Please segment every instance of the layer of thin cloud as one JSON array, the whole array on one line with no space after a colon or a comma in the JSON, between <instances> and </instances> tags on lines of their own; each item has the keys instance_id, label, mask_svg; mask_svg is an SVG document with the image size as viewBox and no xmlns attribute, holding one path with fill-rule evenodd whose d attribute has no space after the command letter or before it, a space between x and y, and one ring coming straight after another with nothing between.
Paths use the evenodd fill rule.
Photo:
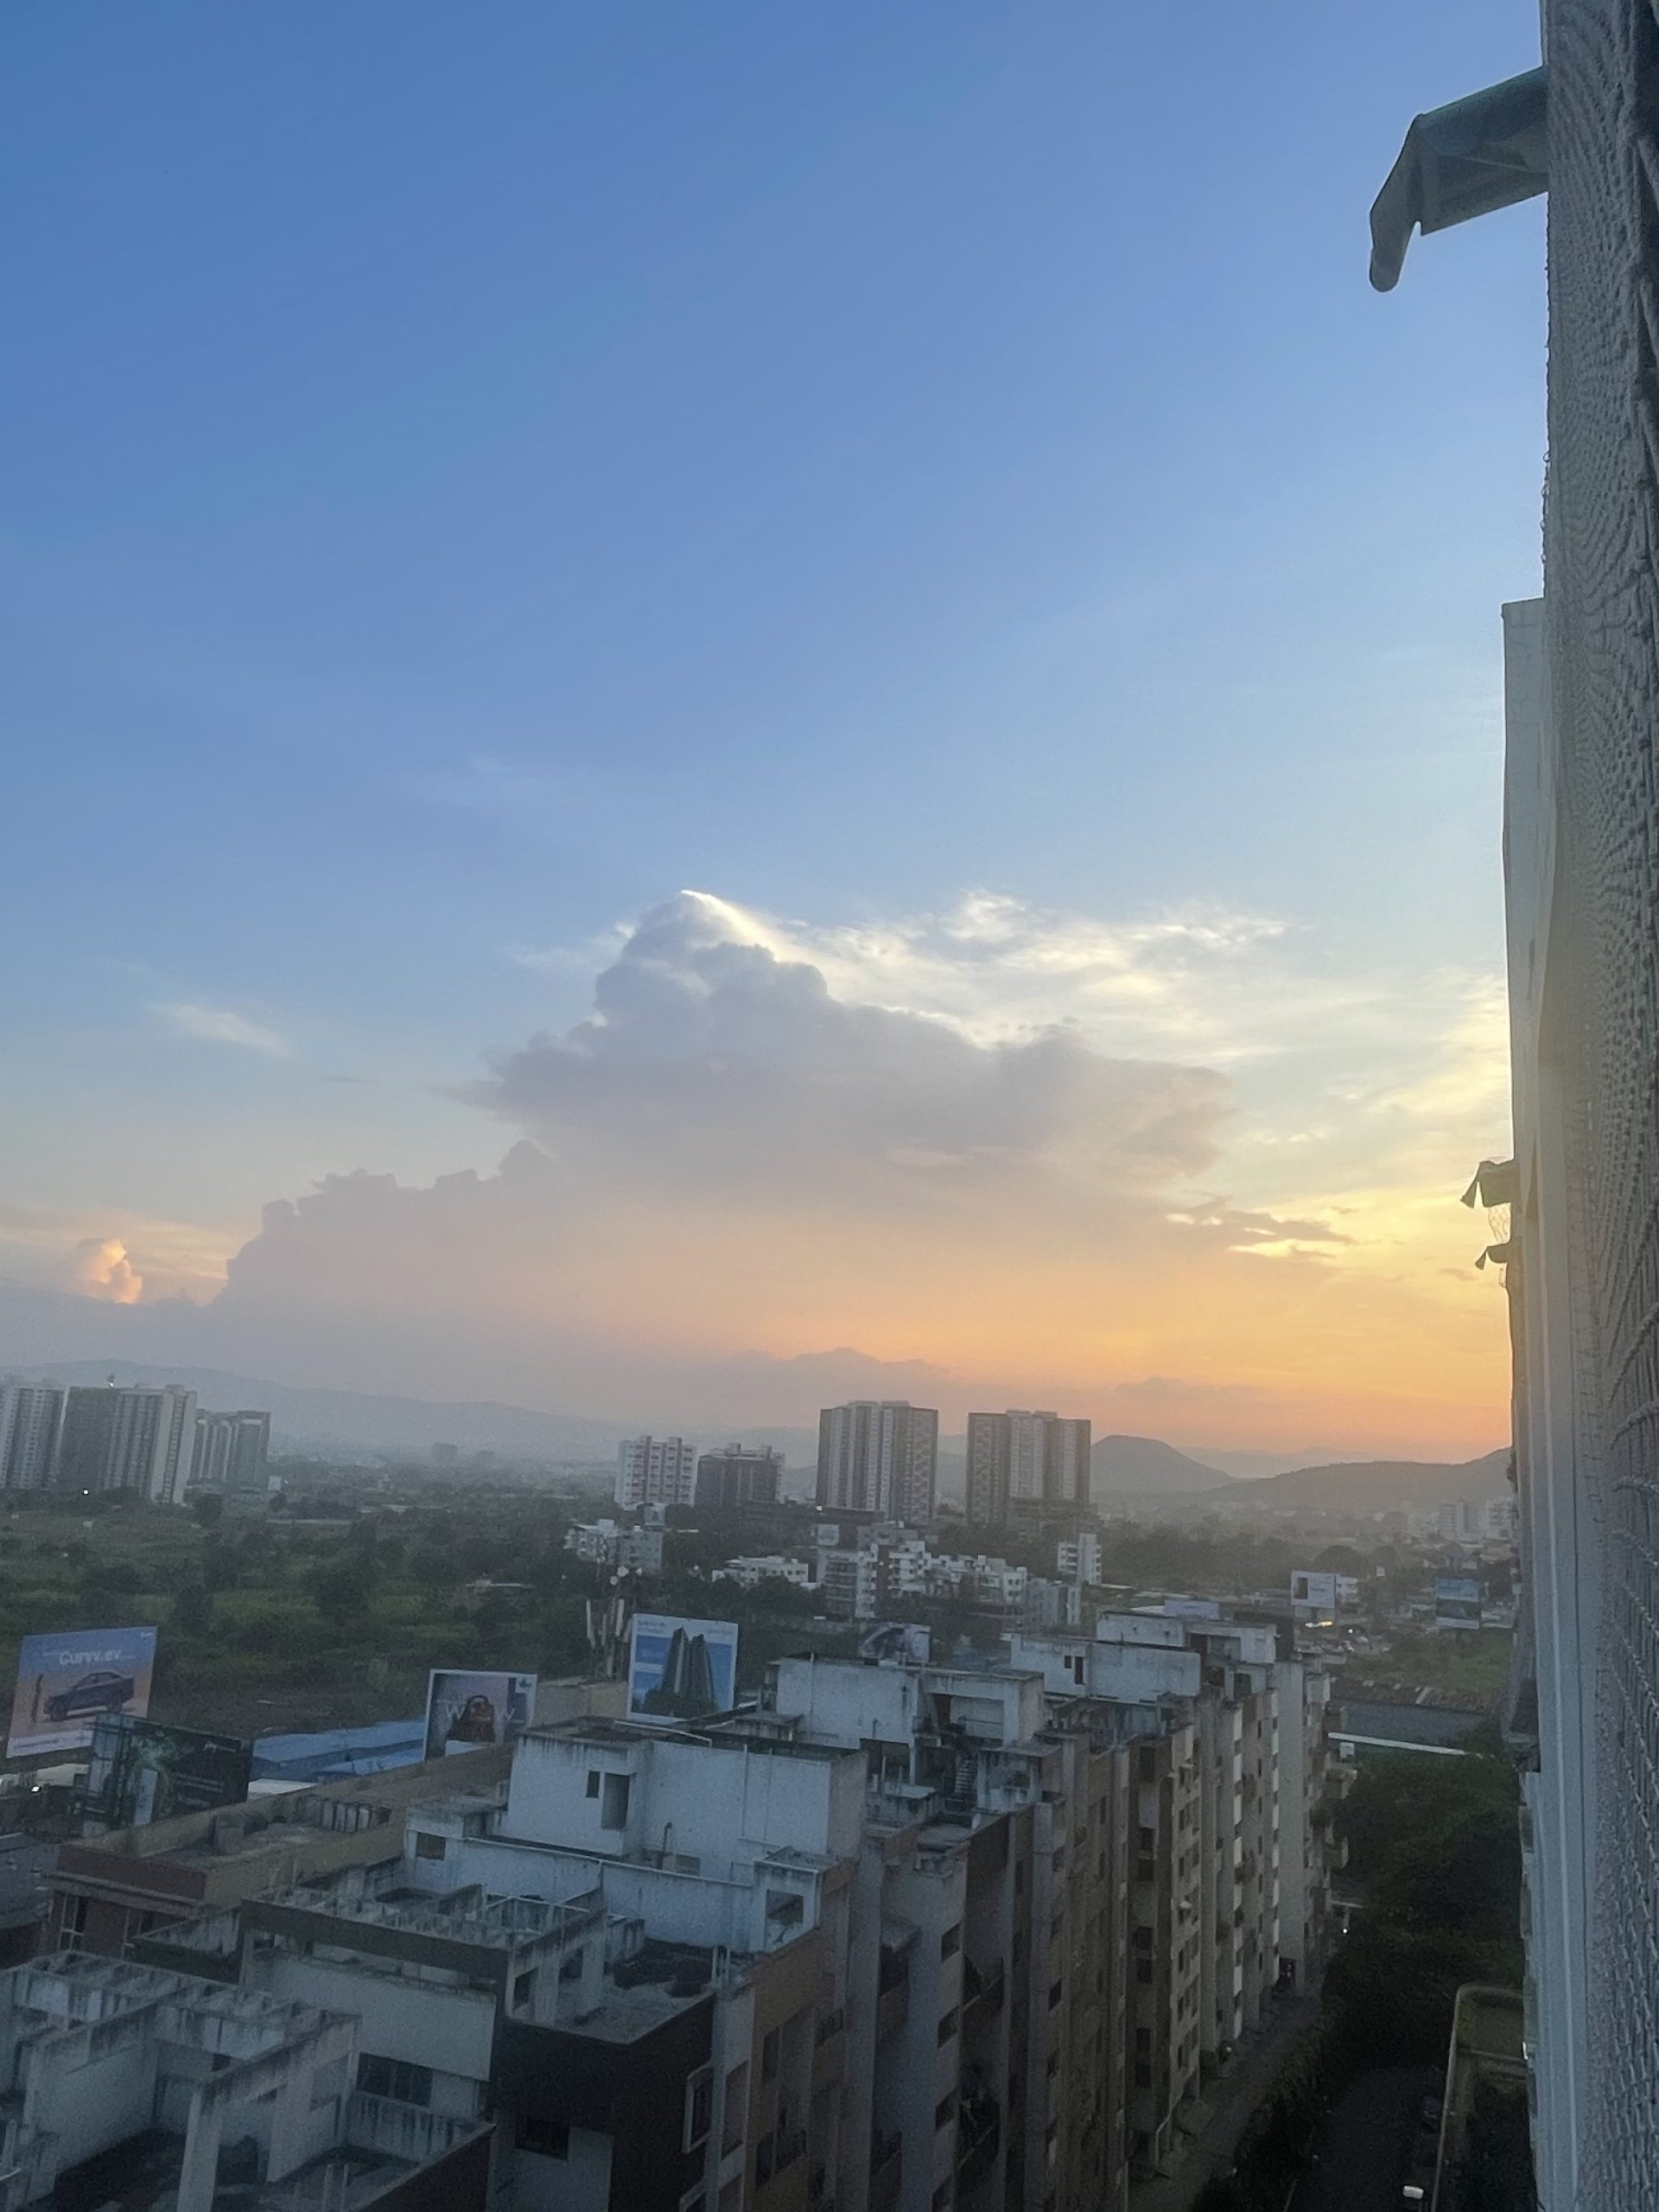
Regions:
<instances>
[{"instance_id":1,"label":"layer of thin cloud","mask_svg":"<svg viewBox=\"0 0 1659 2212\"><path fill-rule=\"evenodd\" d=\"M1192 913L1112 928L976 895L939 918L818 931L689 893L644 916L597 972L588 1017L499 1056L466 1095L522 1134L497 1174L446 1176L424 1190L359 1173L270 1210L210 1319L239 1342L284 1343L322 1379L482 1390L619 1416L798 1420L848 1388L928 1396L952 1415L977 1402L1065 1402L1122 1427L1136 1416L1192 1441L1487 1444L1500 1408L1501 1331L1478 1286L1447 1274L1467 1224L1451 1203L1469 1142L1491 1149L1474 978L1325 980L1296 977L1295 935L1274 917ZM1177 1049L1204 1037L1217 1065Z\"/></svg>"},{"instance_id":2,"label":"layer of thin cloud","mask_svg":"<svg viewBox=\"0 0 1659 2212\"><path fill-rule=\"evenodd\" d=\"M150 1010L168 1027L187 1038L250 1050L275 1057L287 1057L291 1049L286 1039L272 1029L255 1022L232 1009L207 1006L189 1001L157 1002Z\"/></svg>"},{"instance_id":3,"label":"layer of thin cloud","mask_svg":"<svg viewBox=\"0 0 1659 2212\"><path fill-rule=\"evenodd\" d=\"M588 1017L499 1055L463 1094L515 1133L499 1172L446 1176L423 1189L360 1171L272 1206L201 1312L177 1299L200 1291L212 1233L137 1221L0 1215L0 1272L130 1306L120 1326L136 1342L149 1314L177 1357L360 1389L483 1395L642 1422L798 1422L841 1395L912 1395L957 1419L980 1404L1049 1402L1185 1443L1430 1451L1485 1448L1502 1430L1503 1335L1466 1216L1452 1203L1468 1163L1503 1144L1502 997L1478 974L1332 976L1306 935L1274 916L1198 909L1110 924L976 892L939 914L825 929L690 893L548 964L594 975ZM269 1053L286 1041L234 1011L170 1002L163 1015L181 1034Z\"/></svg>"}]
</instances>

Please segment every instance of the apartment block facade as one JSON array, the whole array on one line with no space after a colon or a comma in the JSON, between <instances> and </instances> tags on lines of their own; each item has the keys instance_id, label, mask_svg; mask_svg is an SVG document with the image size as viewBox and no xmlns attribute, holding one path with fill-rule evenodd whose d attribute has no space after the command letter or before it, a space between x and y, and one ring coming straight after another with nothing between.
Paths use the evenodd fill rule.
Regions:
<instances>
[{"instance_id":1,"label":"apartment block facade","mask_svg":"<svg viewBox=\"0 0 1659 2212\"><path fill-rule=\"evenodd\" d=\"M648 1434L625 1441L619 1447L613 1502L629 1511L646 1505L689 1506L695 1503L697 1456L695 1446L677 1436L658 1439Z\"/></svg>"},{"instance_id":2,"label":"apartment block facade","mask_svg":"<svg viewBox=\"0 0 1659 2212\"><path fill-rule=\"evenodd\" d=\"M146 1387L70 1387L67 1392L52 1486L79 1494L128 1490L156 1503L181 1503L192 1477L196 1430L196 1392L175 1383L158 1389Z\"/></svg>"},{"instance_id":3,"label":"apartment block facade","mask_svg":"<svg viewBox=\"0 0 1659 2212\"><path fill-rule=\"evenodd\" d=\"M782 1452L766 1447L744 1447L734 1443L719 1450L702 1453L696 1461L695 1502L698 1509L739 1512L768 1509L777 1505L785 1463Z\"/></svg>"},{"instance_id":4,"label":"apartment block facade","mask_svg":"<svg viewBox=\"0 0 1659 2212\"><path fill-rule=\"evenodd\" d=\"M820 1412L817 1502L826 1510L874 1516L915 1526L930 1522L934 1516L937 1495L938 1418L937 1410L912 1406L906 1402L855 1402Z\"/></svg>"},{"instance_id":5,"label":"apartment block facade","mask_svg":"<svg viewBox=\"0 0 1659 2212\"><path fill-rule=\"evenodd\" d=\"M50 1486L56 1465L66 1392L60 1386L11 1381L0 1384L0 1490L41 1490Z\"/></svg>"},{"instance_id":6,"label":"apartment block facade","mask_svg":"<svg viewBox=\"0 0 1659 2212\"><path fill-rule=\"evenodd\" d=\"M1050 1411L1013 1410L1000 1414L970 1413L968 1418L966 1504L970 1522L999 1527L1015 1516L1039 1516L1046 1511L1077 1512L1088 1507L1092 1426L1089 1420L1063 1418Z\"/></svg>"}]
</instances>

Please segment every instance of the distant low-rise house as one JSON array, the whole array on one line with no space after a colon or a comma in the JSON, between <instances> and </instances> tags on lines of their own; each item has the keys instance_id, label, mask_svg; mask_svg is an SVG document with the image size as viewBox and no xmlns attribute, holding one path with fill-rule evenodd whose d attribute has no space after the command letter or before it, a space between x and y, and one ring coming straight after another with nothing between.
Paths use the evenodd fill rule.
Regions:
<instances>
[{"instance_id":1,"label":"distant low-rise house","mask_svg":"<svg viewBox=\"0 0 1659 2212\"><path fill-rule=\"evenodd\" d=\"M767 1581L775 1581L803 1588L810 1586L812 1580L812 1568L806 1560L779 1554L735 1558L711 1572L711 1581L733 1583L744 1589L753 1589Z\"/></svg>"}]
</instances>

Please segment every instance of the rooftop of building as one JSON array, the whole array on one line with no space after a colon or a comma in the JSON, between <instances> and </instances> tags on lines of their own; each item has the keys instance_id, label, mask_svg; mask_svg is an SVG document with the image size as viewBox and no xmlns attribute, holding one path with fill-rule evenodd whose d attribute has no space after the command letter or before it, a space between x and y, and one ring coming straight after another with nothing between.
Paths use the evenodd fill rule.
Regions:
<instances>
[{"instance_id":1,"label":"rooftop of building","mask_svg":"<svg viewBox=\"0 0 1659 2212\"><path fill-rule=\"evenodd\" d=\"M7 2078L14 2078L21 2048L49 2063L54 2041L62 2043L67 2066L86 2064L86 2037L107 2046L125 2037L153 2035L162 2050L187 2060L187 2078L211 2082L216 2098L254 2104L268 2093L270 2071L309 2044L312 2061L349 2054L352 2026L342 2016L156 1967L77 1954L57 1954L0 1976L0 2050L10 2045ZM240 2212L285 2212L313 2194L333 2212L359 2212L390 2189L484 2129L481 2125L359 2093L342 2100L335 2142L274 2183L261 2181L257 2152L228 2141L220 2160L214 2203L234 2203ZM31 2171L61 2212L95 2212L95 2207L147 2212L175 2202L188 2144L183 2132L144 2127L66 2169L55 2169L54 2138L18 2124L10 2137L19 2164L12 2179L28 2193Z\"/></svg>"},{"instance_id":2,"label":"rooftop of building","mask_svg":"<svg viewBox=\"0 0 1659 2212\"><path fill-rule=\"evenodd\" d=\"M269 1735L255 1738L252 1747L254 1777L279 1777L304 1765L311 1775L329 1779L347 1778L351 1774L385 1770L372 1764L396 1754L395 1764L419 1764L426 1731L423 1714L405 1719L371 1723L358 1727Z\"/></svg>"},{"instance_id":3,"label":"rooftop of building","mask_svg":"<svg viewBox=\"0 0 1659 2212\"><path fill-rule=\"evenodd\" d=\"M566 1721L526 1730L520 1742L561 1742L618 1749L660 1745L720 1750L743 1749L818 1762L830 1762L847 1755L844 1748L800 1741L792 1735L778 1732L780 1721L786 1726L794 1717L758 1713L741 1707L729 1713L709 1716L705 1722L667 1727L602 1717Z\"/></svg>"},{"instance_id":4,"label":"rooftop of building","mask_svg":"<svg viewBox=\"0 0 1659 2212\"><path fill-rule=\"evenodd\" d=\"M60 1851L60 1873L108 1876L111 1860L168 1861L181 1869L231 1868L279 1861L301 1849L372 1828L388 1827L411 1806L456 1793L462 1778L451 1758L319 1783L316 1787L112 1832L91 1841L66 1843ZM487 1790L505 1781L510 1770L512 1747L490 1745L465 1753L467 1783Z\"/></svg>"},{"instance_id":5,"label":"rooftop of building","mask_svg":"<svg viewBox=\"0 0 1659 2212\"><path fill-rule=\"evenodd\" d=\"M507 1951L544 1940L573 1938L604 1922L603 1893L597 1888L556 1904L530 1896L495 1896L475 1885L438 1894L397 1885L376 1891L339 1878L331 1885L289 1885L248 1901L245 1910L254 1920L275 1921L282 1914L329 1920L383 1933L477 1949Z\"/></svg>"}]
</instances>

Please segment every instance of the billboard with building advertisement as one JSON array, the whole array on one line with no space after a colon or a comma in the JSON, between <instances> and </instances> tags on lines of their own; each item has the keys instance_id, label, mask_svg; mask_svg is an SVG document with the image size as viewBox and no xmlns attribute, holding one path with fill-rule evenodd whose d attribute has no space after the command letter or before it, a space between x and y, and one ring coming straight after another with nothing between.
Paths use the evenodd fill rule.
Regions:
<instances>
[{"instance_id":1,"label":"billboard with building advertisement","mask_svg":"<svg viewBox=\"0 0 1659 2212\"><path fill-rule=\"evenodd\" d=\"M157 1634L154 1626L29 1636L22 1643L7 1744L8 1755L15 1757L79 1751L91 1745L94 1723L100 1715L125 1713L142 1717L148 1712Z\"/></svg>"},{"instance_id":2,"label":"billboard with building advertisement","mask_svg":"<svg viewBox=\"0 0 1659 2212\"><path fill-rule=\"evenodd\" d=\"M874 1624L861 1636L857 1646L857 1656L861 1659L926 1665L931 1658L931 1630L925 1624L900 1622L881 1622Z\"/></svg>"},{"instance_id":3,"label":"billboard with building advertisement","mask_svg":"<svg viewBox=\"0 0 1659 2212\"><path fill-rule=\"evenodd\" d=\"M1306 1609L1321 1616L1334 1616L1338 1604L1337 1576L1333 1573L1300 1571L1293 1573L1291 1580L1291 1598L1294 1607Z\"/></svg>"},{"instance_id":4,"label":"billboard with building advertisement","mask_svg":"<svg viewBox=\"0 0 1659 2212\"><path fill-rule=\"evenodd\" d=\"M423 1756L429 1759L511 1741L530 1725L534 1717L537 1677L533 1675L493 1671L450 1669L430 1672Z\"/></svg>"},{"instance_id":5,"label":"billboard with building advertisement","mask_svg":"<svg viewBox=\"0 0 1659 2212\"><path fill-rule=\"evenodd\" d=\"M88 1771L79 1797L82 1835L119 1830L244 1802L248 1795L253 1751L246 1739L162 1724L128 1713L104 1715L94 1723Z\"/></svg>"},{"instance_id":6,"label":"billboard with building advertisement","mask_svg":"<svg viewBox=\"0 0 1659 2212\"><path fill-rule=\"evenodd\" d=\"M1481 1604L1479 1582L1473 1578L1440 1577L1434 1581L1435 1627L1441 1630L1477 1630L1480 1626Z\"/></svg>"},{"instance_id":7,"label":"billboard with building advertisement","mask_svg":"<svg viewBox=\"0 0 1659 2212\"><path fill-rule=\"evenodd\" d=\"M735 1623L636 1613L632 1625L627 1709L631 1719L666 1723L730 1709L734 1700L739 1629Z\"/></svg>"}]
</instances>

